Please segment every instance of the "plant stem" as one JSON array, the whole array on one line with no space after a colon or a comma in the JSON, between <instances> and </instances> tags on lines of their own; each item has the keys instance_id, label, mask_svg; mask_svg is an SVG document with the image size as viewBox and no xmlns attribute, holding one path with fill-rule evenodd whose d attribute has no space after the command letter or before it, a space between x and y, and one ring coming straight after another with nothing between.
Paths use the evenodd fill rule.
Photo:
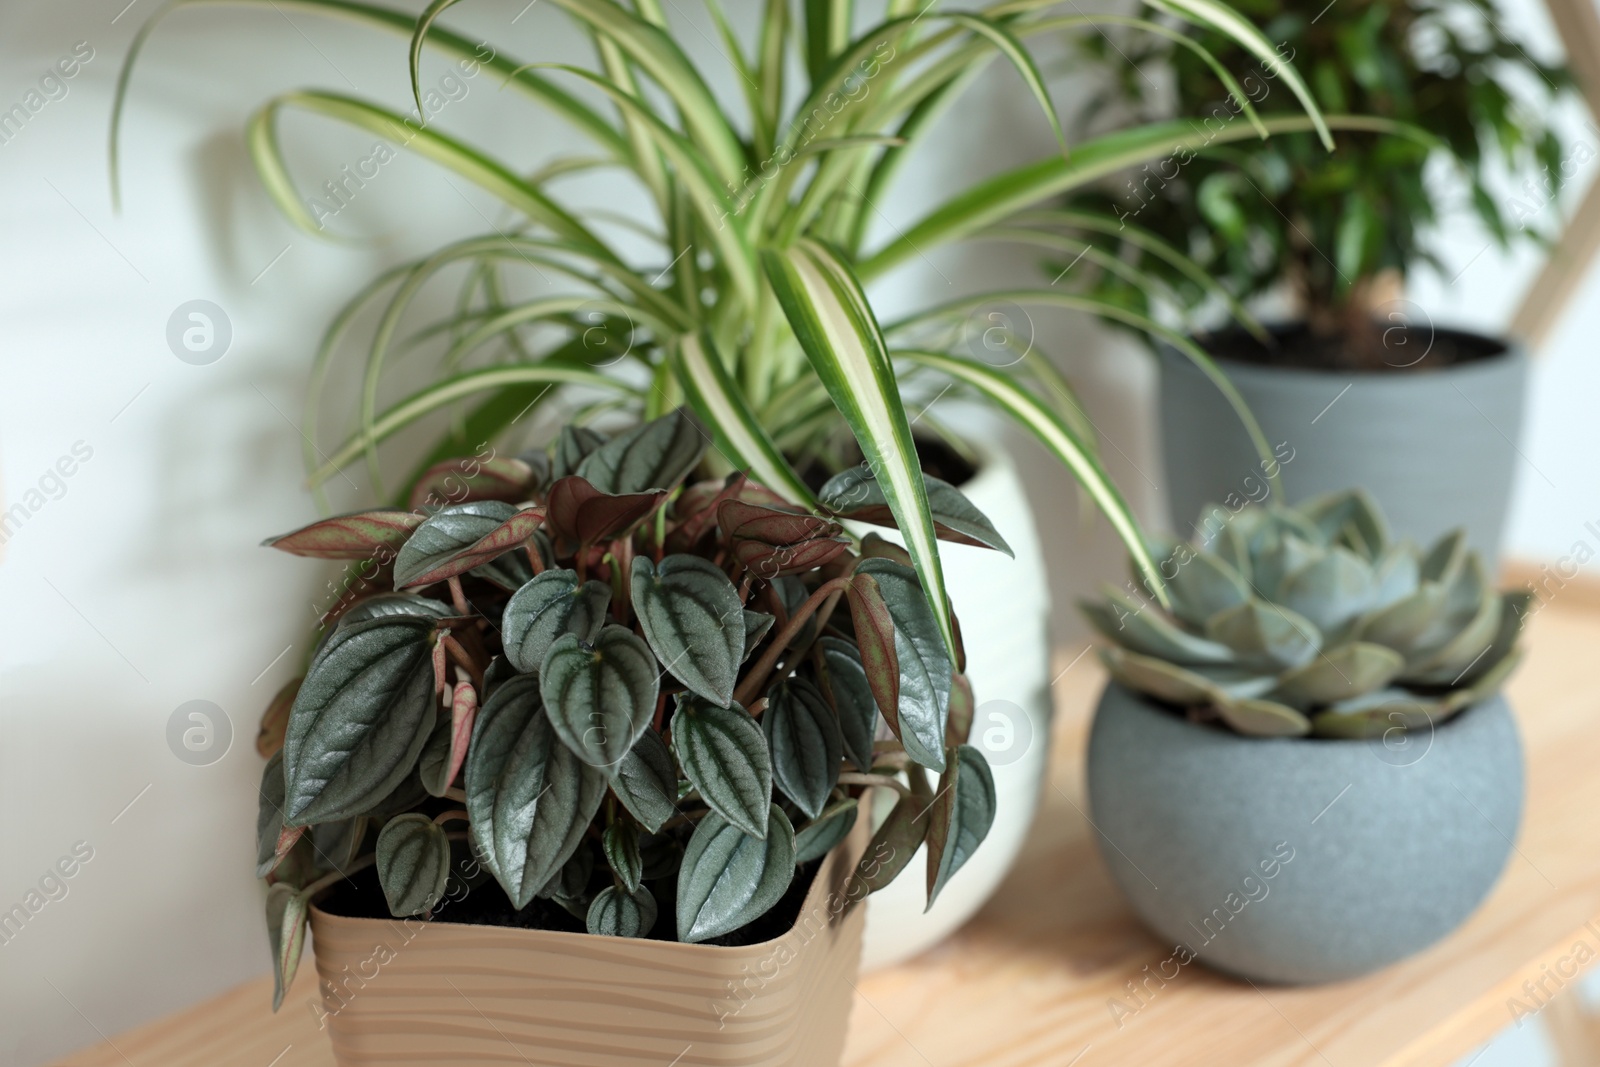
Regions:
<instances>
[{"instance_id":1,"label":"plant stem","mask_svg":"<svg viewBox=\"0 0 1600 1067\"><path fill-rule=\"evenodd\" d=\"M453 809L441 813L433 819L435 825L442 825L446 822L454 820L466 822L470 821L468 813L464 810L460 809Z\"/></svg>"},{"instance_id":2,"label":"plant stem","mask_svg":"<svg viewBox=\"0 0 1600 1067\"><path fill-rule=\"evenodd\" d=\"M453 603L458 614L462 616L471 616L473 613L465 597L459 576L453 576L448 579L448 583Z\"/></svg>"},{"instance_id":3,"label":"plant stem","mask_svg":"<svg viewBox=\"0 0 1600 1067\"><path fill-rule=\"evenodd\" d=\"M744 706L759 692L788 644L801 630L808 619L827 601L827 608L822 621L831 613L833 605L848 586L850 578L836 578L823 584L800 606L773 640L767 651L747 675L735 694L735 701Z\"/></svg>"},{"instance_id":4,"label":"plant stem","mask_svg":"<svg viewBox=\"0 0 1600 1067\"><path fill-rule=\"evenodd\" d=\"M859 785L873 787L886 787L894 789L904 796L910 797L912 793L908 786L893 777L862 773L850 772L842 772L838 779L839 784L848 785Z\"/></svg>"}]
</instances>

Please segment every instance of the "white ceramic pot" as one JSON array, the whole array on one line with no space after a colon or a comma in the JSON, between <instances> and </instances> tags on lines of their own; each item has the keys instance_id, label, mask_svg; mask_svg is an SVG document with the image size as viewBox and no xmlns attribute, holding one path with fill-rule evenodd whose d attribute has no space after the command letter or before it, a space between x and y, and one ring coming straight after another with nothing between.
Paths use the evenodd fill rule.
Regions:
<instances>
[{"instance_id":1,"label":"white ceramic pot","mask_svg":"<svg viewBox=\"0 0 1600 1067\"><path fill-rule=\"evenodd\" d=\"M893 884L869 898L862 967L866 970L893 964L932 946L958 928L987 901L1014 863L1032 823L1043 784L1050 746L1049 597L1043 557L1024 487L1010 454L979 444L980 470L961 490L993 523L1015 552L1014 559L992 550L941 542L946 581L962 630L977 706L971 742L983 751L994 773L998 814L981 848L944 888L934 907L924 913L926 852L923 848ZM894 798L879 796L881 820Z\"/></svg>"}]
</instances>

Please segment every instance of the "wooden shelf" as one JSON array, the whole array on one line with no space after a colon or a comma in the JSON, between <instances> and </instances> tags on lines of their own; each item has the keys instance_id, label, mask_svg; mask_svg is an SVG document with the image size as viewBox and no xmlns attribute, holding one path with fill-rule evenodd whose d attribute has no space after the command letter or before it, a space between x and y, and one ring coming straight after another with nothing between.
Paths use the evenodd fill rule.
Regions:
<instances>
[{"instance_id":1,"label":"wooden shelf","mask_svg":"<svg viewBox=\"0 0 1600 1067\"><path fill-rule=\"evenodd\" d=\"M1542 981L1546 993L1572 984L1576 976L1557 977L1580 942L1591 960L1600 956L1600 853L1594 831L1600 796L1600 600L1595 589L1568 582L1531 621L1529 657L1510 689L1526 744L1530 788L1524 823L1507 870L1485 905L1461 930L1425 954L1364 980L1311 989L1252 987L1190 965L1119 1025L1109 1006L1129 982L1170 954L1137 924L1108 881L1083 813L1082 757L1089 717L1103 677L1091 655L1079 660L1059 677L1052 771L1032 843L1010 878L981 914L953 938L906 965L860 979L845 1062L852 1067L1010 1067L1121 1064L1321 1065L1325 1067L1454 1063L1512 1022L1512 997L1535 1009L1522 983ZM309 960L281 1015L269 1014L270 979L257 980L60 1062L71 1067L333 1067L332 1053L303 1003L315 995ZM1080 649L1072 649L1059 662L1064 669Z\"/></svg>"}]
</instances>

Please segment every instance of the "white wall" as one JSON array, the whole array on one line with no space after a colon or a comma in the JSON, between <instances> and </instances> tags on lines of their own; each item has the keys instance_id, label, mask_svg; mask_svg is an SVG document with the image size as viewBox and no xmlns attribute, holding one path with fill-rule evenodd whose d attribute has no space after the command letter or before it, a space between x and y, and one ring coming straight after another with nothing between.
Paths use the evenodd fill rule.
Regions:
<instances>
[{"instance_id":1,"label":"white wall","mask_svg":"<svg viewBox=\"0 0 1600 1067\"><path fill-rule=\"evenodd\" d=\"M321 571L255 545L315 514L302 482L298 421L311 350L334 309L384 264L485 227L488 201L413 160L394 162L336 225L378 241L337 245L302 236L276 216L250 175L240 130L249 111L272 92L312 84L404 102L403 50L398 40L282 7L183 10L156 35L134 83L126 131L126 207L114 216L108 201L105 136L112 83L133 33L157 5L151 0L65 0L0 6L0 110L22 101L48 67L85 41L94 58L0 150L0 476L5 506L28 509L0 563L0 911L22 902L81 841L94 853L0 952L0 1061L26 1067L206 996L266 969L251 841L259 763L251 744L260 708L300 659ZM1554 337L1538 369L1528 457L1560 489L1523 477L1512 543L1523 553L1558 555L1600 509L1600 476L1587 407L1600 379L1587 339L1594 334L1596 276ZM1147 515L1157 500L1148 365L1133 348L1069 317L1039 319L1040 340L1072 369L1100 424L1113 470ZM1002 71L952 119L963 131L923 158L913 187L885 210L905 219L937 189L1050 150L1051 141L1034 107ZM1030 452L1058 598L1121 566L1104 524L1079 524L1069 481ZM569 143L549 121L481 79L439 121L527 165ZM570 56L575 40L548 5L535 5L513 23L522 0L483 0L450 20L529 60ZM1032 258L987 248L913 265L880 294L888 307L1002 278L1033 282ZM1503 264L1488 252L1453 286L1418 293L1437 318L1503 322L1532 263ZM179 361L166 342L168 316L194 298L219 304L232 324L233 343L221 360L201 367ZM232 748L208 767L185 764L167 746L168 718L190 700L213 701L232 723ZM369 151L371 140L298 121L290 126L297 164L311 186ZM59 484L47 473L76 448L82 459ZM594 199L626 202L627 189L594 183Z\"/></svg>"}]
</instances>

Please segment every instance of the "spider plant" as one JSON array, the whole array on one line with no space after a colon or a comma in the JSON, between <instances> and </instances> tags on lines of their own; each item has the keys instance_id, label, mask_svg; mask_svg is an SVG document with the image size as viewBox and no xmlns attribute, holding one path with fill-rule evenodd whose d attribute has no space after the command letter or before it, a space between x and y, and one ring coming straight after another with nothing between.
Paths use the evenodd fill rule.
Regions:
<instances>
[{"instance_id":1,"label":"spider plant","mask_svg":"<svg viewBox=\"0 0 1600 1067\"><path fill-rule=\"evenodd\" d=\"M578 422L607 407L648 419L687 401L712 431L721 460L796 501L817 505L795 462L828 462L845 431L851 432L899 527L948 644L954 644L934 528L907 413L908 402L953 385L992 401L1059 457L1124 540L1157 591L1162 583L1132 514L1098 458L1093 432L1067 384L1037 348L1004 368L968 354L952 335L964 317L996 300L1100 312L1168 339L1208 372L1267 451L1246 409L1208 358L1174 329L1063 286L976 294L882 324L863 288L937 245L976 239L1024 240L1096 257L1095 249L1019 216L1108 174L1152 160L1185 158L1202 146L1306 130L1332 145L1331 131L1361 120L1321 114L1301 79L1253 26L1220 0L1158 0L1164 18L1223 34L1279 74L1304 111L1258 115L1241 93L1243 119L1220 132L1181 121L1157 122L1069 145L1027 41L1041 34L1093 31L1097 22L1069 1L1015 0L959 13L914 0L886 0L878 21L859 31L851 0L765 0L749 48L714 0L704 0L744 98L736 118L686 53L658 0L552 0L593 42L591 63L523 62L435 22L456 0L434 0L420 15L356 0L272 0L273 7L336 15L406 36L416 109L410 113L341 92L306 88L272 97L248 122L248 143L264 186L289 221L318 233L279 144L279 118L290 111L320 116L403 146L499 198L512 221L388 272L357 294L329 328L314 367L305 430L317 435L323 391L362 313L376 308L377 322L363 347L357 408L337 441L306 447L314 487L364 457L381 495L380 444L419 420L447 409L452 420L422 464L474 450L564 394ZM1006 60L1036 100L1060 150L973 184L878 242L872 227L911 151L993 60ZM476 64L592 141L593 156L554 159L530 175L429 123L419 73L427 48L459 64ZM652 248L644 257L626 257L609 236L614 219L573 205L570 180L598 168L620 169L648 193L653 217L628 223ZM423 389L396 397L389 370L419 295L464 273L454 310L409 336L444 346L438 373ZM111 132L114 197L120 116L134 62L159 18L179 7L253 0L174 0L139 31L119 80ZM1168 23L1136 18L1134 23L1170 35Z\"/></svg>"}]
</instances>

